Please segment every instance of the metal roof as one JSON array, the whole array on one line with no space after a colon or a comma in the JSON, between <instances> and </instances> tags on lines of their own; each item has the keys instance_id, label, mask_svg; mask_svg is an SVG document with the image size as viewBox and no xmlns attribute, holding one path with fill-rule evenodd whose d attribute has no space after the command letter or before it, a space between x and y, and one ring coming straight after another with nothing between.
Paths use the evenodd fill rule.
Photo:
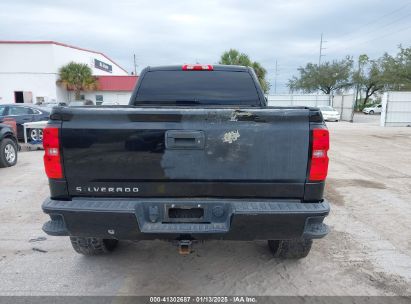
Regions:
<instances>
[{"instance_id":1,"label":"metal roof","mask_svg":"<svg viewBox=\"0 0 411 304\"><path fill-rule=\"evenodd\" d=\"M135 85L138 79L138 76L97 76L98 84L97 92L98 91L133 91Z\"/></svg>"}]
</instances>

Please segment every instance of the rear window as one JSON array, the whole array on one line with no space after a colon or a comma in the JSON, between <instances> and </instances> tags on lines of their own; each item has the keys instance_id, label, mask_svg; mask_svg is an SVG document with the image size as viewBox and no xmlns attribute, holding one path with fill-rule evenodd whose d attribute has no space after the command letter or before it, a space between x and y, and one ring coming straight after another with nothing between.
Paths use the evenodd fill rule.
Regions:
<instances>
[{"instance_id":1,"label":"rear window","mask_svg":"<svg viewBox=\"0 0 411 304\"><path fill-rule=\"evenodd\" d=\"M156 105L190 105L194 104L209 105L248 105L255 106L260 105L259 96L253 78L248 72L228 71L150 71L145 74L137 93L135 104Z\"/></svg>"},{"instance_id":2,"label":"rear window","mask_svg":"<svg viewBox=\"0 0 411 304\"><path fill-rule=\"evenodd\" d=\"M22 115L26 115L33 114L33 112L30 108L24 107L19 107L11 106L9 109L9 115L17 115L15 116Z\"/></svg>"}]
</instances>

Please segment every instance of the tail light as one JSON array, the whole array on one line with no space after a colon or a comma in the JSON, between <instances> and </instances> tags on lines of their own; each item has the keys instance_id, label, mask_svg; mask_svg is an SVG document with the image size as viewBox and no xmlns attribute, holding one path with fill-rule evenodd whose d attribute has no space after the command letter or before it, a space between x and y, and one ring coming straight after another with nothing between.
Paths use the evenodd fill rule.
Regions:
<instances>
[{"instance_id":1,"label":"tail light","mask_svg":"<svg viewBox=\"0 0 411 304\"><path fill-rule=\"evenodd\" d=\"M194 71L206 70L211 71L213 70L213 66L211 65L183 65L182 68L183 71L189 71L196 70Z\"/></svg>"},{"instance_id":2,"label":"tail light","mask_svg":"<svg viewBox=\"0 0 411 304\"><path fill-rule=\"evenodd\" d=\"M326 129L314 129L312 132L312 143L311 160L311 164L309 176L309 181L325 181L328 171L328 165L329 159L327 153L329 149L329 131Z\"/></svg>"},{"instance_id":3,"label":"tail light","mask_svg":"<svg viewBox=\"0 0 411 304\"><path fill-rule=\"evenodd\" d=\"M63 178L63 174L62 169L60 153L59 136L59 129L54 127L46 127L43 131L43 146L45 151L44 160L45 169L46 173L49 178L56 179Z\"/></svg>"}]
</instances>

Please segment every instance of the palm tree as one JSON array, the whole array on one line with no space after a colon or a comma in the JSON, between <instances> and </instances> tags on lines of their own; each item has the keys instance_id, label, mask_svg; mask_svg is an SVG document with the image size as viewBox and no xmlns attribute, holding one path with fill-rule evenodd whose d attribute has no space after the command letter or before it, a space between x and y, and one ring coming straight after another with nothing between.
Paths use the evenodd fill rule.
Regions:
<instances>
[{"instance_id":1,"label":"palm tree","mask_svg":"<svg viewBox=\"0 0 411 304\"><path fill-rule=\"evenodd\" d=\"M250 66L252 65L252 61L250 60L248 55L239 52L238 50L234 49L230 49L230 50L223 53L220 60L219 64L232 65Z\"/></svg>"},{"instance_id":2,"label":"palm tree","mask_svg":"<svg viewBox=\"0 0 411 304\"><path fill-rule=\"evenodd\" d=\"M96 89L98 85L97 78L92 75L92 71L90 67L86 64L71 62L64 66L59 69L59 79L57 82L62 85L68 90L72 90L75 91L75 99L80 101L80 95L81 91L92 90Z\"/></svg>"},{"instance_id":3,"label":"palm tree","mask_svg":"<svg viewBox=\"0 0 411 304\"><path fill-rule=\"evenodd\" d=\"M260 63L252 61L247 54L241 53L235 49L231 49L228 51L224 52L221 56L219 64L233 65L237 65L248 66L253 68L258 78L262 88L265 93L268 93L270 86L269 82L265 78L267 71L262 67Z\"/></svg>"}]
</instances>

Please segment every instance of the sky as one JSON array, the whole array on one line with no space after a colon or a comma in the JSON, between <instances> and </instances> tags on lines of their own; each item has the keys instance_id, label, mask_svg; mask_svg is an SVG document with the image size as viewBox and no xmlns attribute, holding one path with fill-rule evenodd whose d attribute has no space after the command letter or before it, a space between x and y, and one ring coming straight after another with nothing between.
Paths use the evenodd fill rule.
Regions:
<instances>
[{"instance_id":1,"label":"sky","mask_svg":"<svg viewBox=\"0 0 411 304\"><path fill-rule=\"evenodd\" d=\"M234 48L249 55L252 60L260 62L267 70L272 93L288 93L287 82L293 75L298 75L297 69L309 62L318 63L321 33L324 39L321 61L341 59L348 55L356 58L361 54L367 54L372 58L377 58L385 52L395 54L400 43L405 47L411 47L411 0L253 0L184 0L118 1L72 0L68 1L48 0L27 1L13 0L0 0L0 40L52 40L104 53L130 72L134 70L133 53L137 59L137 72L147 66L193 63L216 64L224 51ZM276 75L275 69L276 61L278 66Z\"/></svg>"}]
</instances>

